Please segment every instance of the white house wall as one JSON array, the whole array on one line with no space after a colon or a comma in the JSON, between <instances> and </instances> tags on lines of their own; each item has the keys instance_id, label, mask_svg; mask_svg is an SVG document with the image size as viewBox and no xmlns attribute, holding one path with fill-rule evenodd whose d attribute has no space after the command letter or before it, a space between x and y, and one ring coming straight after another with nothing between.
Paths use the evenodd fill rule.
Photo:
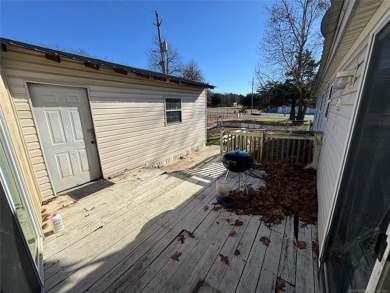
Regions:
<instances>
[{"instance_id":1,"label":"white house wall","mask_svg":"<svg viewBox=\"0 0 390 293\"><path fill-rule=\"evenodd\" d=\"M365 67L365 58L367 53L369 38L366 38L357 51L353 53L351 57L342 68L342 70L354 69L358 68L353 86L347 85L345 89L333 90L330 101L328 98L329 90L335 77L324 87L320 95L325 94L317 106L314 124L315 130L324 132L320 157L317 172L317 182L319 211L318 218L318 227L319 245L321 250L324 243L325 236L330 223L339 178L341 175L342 164L350 132L351 124L355 109L359 89L363 78L362 73ZM328 117L324 117L328 101L330 102Z\"/></svg>"},{"instance_id":2,"label":"white house wall","mask_svg":"<svg viewBox=\"0 0 390 293\"><path fill-rule=\"evenodd\" d=\"M203 146L205 142L205 111L206 99L205 92L198 91L194 93L169 89L151 88L147 90L140 88L114 88L95 86L90 86L90 93L91 106L95 125L96 136L98 144L103 173L106 178L122 172L126 169L132 169L147 164L159 164L175 156L184 155L186 151ZM182 123L170 124L166 125L165 118L164 98L181 98L182 104Z\"/></svg>"},{"instance_id":3,"label":"white house wall","mask_svg":"<svg viewBox=\"0 0 390 293\"><path fill-rule=\"evenodd\" d=\"M27 82L44 83L87 88L89 95L92 114L103 175L106 178L119 174L126 170L136 168L146 164L160 164L181 156L206 144L206 90L194 87L170 84L160 81L149 80L142 77L136 77L121 75L108 68L100 68L99 71L85 67L83 63L64 59L57 63L46 59L44 54L31 51L7 45L7 52L2 52L0 61L4 68L23 132L29 153L38 182L42 198L48 198L54 195L54 191L51 185L32 112L27 86ZM165 125L164 98L180 98L182 102L182 123Z\"/></svg>"},{"instance_id":4,"label":"white house wall","mask_svg":"<svg viewBox=\"0 0 390 293\"><path fill-rule=\"evenodd\" d=\"M319 208L318 221L318 231L320 252L322 251L327 232L329 228L335 203L344 162L346 156L354 118L358 107L357 103L363 86L365 72L367 68L368 56L373 35L378 29L389 20L390 1L361 1L354 2L357 6L352 15L346 15L349 24L343 32L337 32L342 36L338 44L333 43L331 50L335 56L330 56L326 64L321 64L325 69L321 76L321 85L317 96L322 100L316 104L316 112L313 124L314 130L323 131L324 133L317 175L317 181ZM348 86L344 89L334 91L330 103L328 118L324 118L328 99L328 92L338 72L350 69L357 69L354 86Z\"/></svg>"}]
</instances>

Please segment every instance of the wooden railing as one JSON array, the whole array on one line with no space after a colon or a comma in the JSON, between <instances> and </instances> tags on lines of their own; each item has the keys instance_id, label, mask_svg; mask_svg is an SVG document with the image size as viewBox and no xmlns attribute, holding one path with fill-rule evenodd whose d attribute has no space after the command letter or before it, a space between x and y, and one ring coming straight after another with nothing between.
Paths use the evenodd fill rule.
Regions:
<instances>
[{"instance_id":1,"label":"wooden railing","mask_svg":"<svg viewBox=\"0 0 390 293\"><path fill-rule=\"evenodd\" d=\"M322 133L318 132L304 131L278 131L260 130L238 129L221 129L220 139L221 153L221 158L225 152L233 150L243 150L249 152L257 163L286 162L292 163L297 162L305 164L310 164L311 167L316 168L317 166L320 150L322 137Z\"/></svg>"}]
</instances>

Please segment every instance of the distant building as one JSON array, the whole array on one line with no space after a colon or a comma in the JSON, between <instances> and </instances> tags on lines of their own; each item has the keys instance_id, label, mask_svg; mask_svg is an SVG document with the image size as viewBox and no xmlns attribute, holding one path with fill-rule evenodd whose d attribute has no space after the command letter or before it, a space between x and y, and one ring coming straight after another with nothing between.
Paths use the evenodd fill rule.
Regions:
<instances>
[{"instance_id":1,"label":"distant building","mask_svg":"<svg viewBox=\"0 0 390 293\"><path fill-rule=\"evenodd\" d=\"M290 114L291 110L291 106L279 106L281 107L277 107L277 113L282 114ZM308 107L306 111L306 115L313 115L315 112L315 108L312 108ZM295 113L299 112L298 111L298 107L295 107Z\"/></svg>"}]
</instances>

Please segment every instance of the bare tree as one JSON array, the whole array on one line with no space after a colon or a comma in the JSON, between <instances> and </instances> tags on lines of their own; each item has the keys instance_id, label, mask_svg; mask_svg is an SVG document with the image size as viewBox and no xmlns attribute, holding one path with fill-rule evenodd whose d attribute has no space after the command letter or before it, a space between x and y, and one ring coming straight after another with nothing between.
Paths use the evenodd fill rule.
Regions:
<instances>
[{"instance_id":1,"label":"bare tree","mask_svg":"<svg viewBox=\"0 0 390 293\"><path fill-rule=\"evenodd\" d=\"M176 48L170 46L166 52L165 50L165 63L167 74L171 75L180 76L182 71L182 64L181 57L179 53ZM161 72L161 59L159 42L157 37L154 38L153 47L148 50L147 53L149 59L148 64L149 69L157 72Z\"/></svg>"},{"instance_id":2,"label":"bare tree","mask_svg":"<svg viewBox=\"0 0 390 293\"><path fill-rule=\"evenodd\" d=\"M181 76L186 79L199 82L204 82L204 78L201 70L199 67L198 63L193 60L192 60L187 63L188 64L183 65L182 70Z\"/></svg>"},{"instance_id":3,"label":"bare tree","mask_svg":"<svg viewBox=\"0 0 390 293\"><path fill-rule=\"evenodd\" d=\"M328 6L327 0L280 0L268 8L269 16L267 29L262 48L266 62L279 72L279 75L292 80L299 94L297 98L298 114L296 118L303 121L307 106L307 100L310 96L316 68L318 64L314 59L322 43L322 38L319 38L318 28L320 19ZM257 73L257 75L264 76L264 70Z\"/></svg>"}]
</instances>

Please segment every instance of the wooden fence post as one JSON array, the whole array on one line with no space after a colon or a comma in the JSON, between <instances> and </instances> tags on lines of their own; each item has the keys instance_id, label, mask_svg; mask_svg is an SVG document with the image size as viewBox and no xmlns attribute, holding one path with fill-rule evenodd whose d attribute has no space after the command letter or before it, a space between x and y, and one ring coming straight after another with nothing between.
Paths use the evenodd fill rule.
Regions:
<instances>
[{"instance_id":1,"label":"wooden fence post","mask_svg":"<svg viewBox=\"0 0 390 293\"><path fill-rule=\"evenodd\" d=\"M222 159L224 148L223 142L224 140L223 135L224 137L224 130L222 127L220 130L220 159Z\"/></svg>"},{"instance_id":2,"label":"wooden fence post","mask_svg":"<svg viewBox=\"0 0 390 293\"><path fill-rule=\"evenodd\" d=\"M260 130L261 134L260 143L260 155L259 162L261 165L263 156L264 140L265 136L264 135L265 131L264 130Z\"/></svg>"}]
</instances>

